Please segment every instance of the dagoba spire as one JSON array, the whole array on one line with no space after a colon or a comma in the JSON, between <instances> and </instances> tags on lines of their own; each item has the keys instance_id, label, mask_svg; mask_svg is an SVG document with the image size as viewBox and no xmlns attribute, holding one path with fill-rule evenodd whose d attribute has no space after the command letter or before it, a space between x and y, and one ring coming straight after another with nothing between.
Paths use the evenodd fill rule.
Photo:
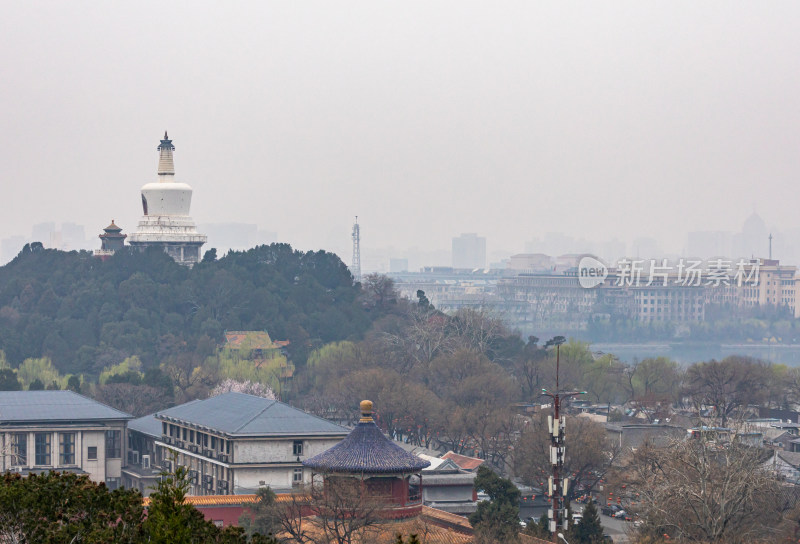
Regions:
<instances>
[{"instance_id":1,"label":"dagoba spire","mask_svg":"<svg viewBox=\"0 0 800 544\"><path fill-rule=\"evenodd\" d=\"M162 176L174 176L173 152L175 148L168 136L167 131L165 131L164 137L157 148L160 152L158 166L158 173L161 182L170 182L170 179L161 177Z\"/></svg>"},{"instance_id":2,"label":"dagoba spire","mask_svg":"<svg viewBox=\"0 0 800 544\"><path fill-rule=\"evenodd\" d=\"M189 184L176 181L174 173L173 154L174 147L165 130L164 137L157 148L159 152L158 171L158 182L144 184L141 189L141 195L143 214L136 231L128 239L130 246L142 249L146 247L159 247L163 249L179 263L191 266L200 261L200 250L202 245L206 243L207 237L197 232L196 226L190 215L192 188Z\"/></svg>"}]
</instances>

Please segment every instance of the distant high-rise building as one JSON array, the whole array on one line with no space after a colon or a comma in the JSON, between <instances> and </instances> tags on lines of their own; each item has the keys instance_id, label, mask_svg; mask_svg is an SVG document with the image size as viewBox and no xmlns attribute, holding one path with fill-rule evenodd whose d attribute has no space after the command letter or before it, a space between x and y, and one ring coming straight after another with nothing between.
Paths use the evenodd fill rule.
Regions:
<instances>
[{"instance_id":1,"label":"distant high-rise building","mask_svg":"<svg viewBox=\"0 0 800 544\"><path fill-rule=\"evenodd\" d=\"M0 264L6 264L18 255L26 242L26 238L23 236L15 235L1 240L0 243Z\"/></svg>"},{"instance_id":2,"label":"distant high-rise building","mask_svg":"<svg viewBox=\"0 0 800 544\"><path fill-rule=\"evenodd\" d=\"M733 255L732 248L732 233L724 231L698 231L688 233L687 238L686 256L706 259L716 257L730 257Z\"/></svg>"},{"instance_id":3,"label":"distant high-rise building","mask_svg":"<svg viewBox=\"0 0 800 544\"><path fill-rule=\"evenodd\" d=\"M129 242L131 246L140 248L151 247L161 247L178 263L190 266L200 261L200 248L207 240L206 236L198 233L194 221L189 215L193 188L187 184L174 181L174 174L173 152L175 148L166 133L157 148L159 152L158 173L158 181L145 184L141 190L143 213L136 232L130 236Z\"/></svg>"},{"instance_id":4,"label":"distant high-rise building","mask_svg":"<svg viewBox=\"0 0 800 544\"><path fill-rule=\"evenodd\" d=\"M69 222L61 223L61 229L62 245L63 249L68 250L88 249L94 245L93 243L87 243L84 226Z\"/></svg>"},{"instance_id":5,"label":"distant high-rise building","mask_svg":"<svg viewBox=\"0 0 800 544\"><path fill-rule=\"evenodd\" d=\"M408 272L409 269L408 260L407 258L390 258L389 265L389 272L392 273Z\"/></svg>"},{"instance_id":6,"label":"distant high-rise building","mask_svg":"<svg viewBox=\"0 0 800 544\"><path fill-rule=\"evenodd\" d=\"M762 218L754 212L743 224L742 231L734 236L733 247L734 257L756 258L766 256L768 252L768 230L766 225Z\"/></svg>"},{"instance_id":7,"label":"distant high-rise building","mask_svg":"<svg viewBox=\"0 0 800 544\"><path fill-rule=\"evenodd\" d=\"M453 268L464 268L468 269L483 268L486 266L486 241L485 237L480 237L474 233L465 233L452 239L452 264Z\"/></svg>"},{"instance_id":8,"label":"distant high-rise building","mask_svg":"<svg viewBox=\"0 0 800 544\"><path fill-rule=\"evenodd\" d=\"M259 225L252 223L228 222L224 223L203 223L198 226L207 236L207 244L217 249L219 255L225 254L229 250L240 251L247 250L260 245L268 245L277 242L277 233L259 229Z\"/></svg>"},{"instance_id":9,"label":"distant high-rise building","mask_svg":"<svg viewBox=\"0 0 800 544\"><path fill-rule=\"evenodd\" d=\"M645 237L634 239L632 250L632 257L646 259L656 258L662 256L662 251L659 246L657 241L653 238Z\"/></svg>"},{"instance_id":10,"label":"distant high-rise building","mask_svg":"<svg viewBox=\"0 0 800 544\"><path fill-rule=\"evenodd\" d=\"M54 222L47 222L36 224L32 227L31 241L40 242L46 247L51 248L53 247L51 243L56 234L56 226Z\"/></svg>"}]
</instances>

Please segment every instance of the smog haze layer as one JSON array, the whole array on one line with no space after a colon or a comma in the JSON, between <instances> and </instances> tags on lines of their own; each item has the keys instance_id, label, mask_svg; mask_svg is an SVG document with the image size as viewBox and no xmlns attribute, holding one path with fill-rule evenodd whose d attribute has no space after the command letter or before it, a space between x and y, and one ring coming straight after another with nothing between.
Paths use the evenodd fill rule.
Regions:
<instances>
[{"instance_id":1,"label":"smog haze layer","mask_svg":"<svg viewBox=\"0 0 800 544\"><path fill-rule=\"evenodd\" d=\"M167 128L175 145L176 179L194 186L192 213L197 223L251 222L302 249L326 248L349 259L349 232L354 215L360 216L363 245L440 249L461 232L479 232L493 246L521 252L526 241L550 231L594 239L653 237L668 251L680 251L687 232L697 230L737 231L755 209L770 227L797 229L800 105L800 3L686 2L587 3L353 2L232 3L200 2L71 3L5 2L0 31L3 187L2 236L25 235L34 223L70 221L85 225L91 238L113 219L130 234L141 214L139 188L156 177L156 145Z\"/></svg>"}]
</instances>

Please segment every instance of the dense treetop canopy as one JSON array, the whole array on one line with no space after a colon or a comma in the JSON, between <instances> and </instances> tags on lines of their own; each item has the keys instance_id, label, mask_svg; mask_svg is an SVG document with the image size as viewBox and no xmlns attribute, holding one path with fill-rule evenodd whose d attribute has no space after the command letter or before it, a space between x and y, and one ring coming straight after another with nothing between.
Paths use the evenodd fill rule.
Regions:
<instances>
[{"instance_id":1,"label":"dense treetop canopy","mask_svg":"<svg viewBox=\"0 0 800 544\"><path fill-rule=\"evenodd\" d=\"M344 263L335 255L323 251L300 252L283 243L230 253L215 261L213 255L191 269L178 265L161 250L122 250L104 262L87 252L65 252L29 245L12 261L0 269L0 348L14 367L27 358L49 356L59 371L97 375L106 365L136 354L148 367L159 363L159 347L166 343L192 349L202 338L220 344L225 330L267 330L273 339L290 341L291 359L302 364L310 349L327 342L361 337L371 321L367 310L358 300L359 289Z\"/></svg>"}]
</instances>

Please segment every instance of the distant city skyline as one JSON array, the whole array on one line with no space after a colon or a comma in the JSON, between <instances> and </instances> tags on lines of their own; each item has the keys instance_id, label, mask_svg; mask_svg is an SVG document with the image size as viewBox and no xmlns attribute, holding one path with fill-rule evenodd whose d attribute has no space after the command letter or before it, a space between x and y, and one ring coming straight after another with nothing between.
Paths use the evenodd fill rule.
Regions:
<instances>
[{"instance_id":1,"label":"distant city skyline","mask_svg":"<svg viewBox=\"0 0 800 544\"><path fill-rule=\"evenodd\" d=\"M488 238L485 243L485 268L502 268L512 255L527 253L542 253L553 256L575 253L587 253L595 255L609 262L624 257L658 258L663 257L769 257L769 234L773 235L772 247L773 257L790 264L800 264L800 229L785 231L771 228L758 214L754 213L743 220L739 229L731 231L714 230L686 232L683 245L676 251L667 251L659 240L643 237L627 240L594 240L573 237L557 232L548 232L535 239L525 242L521 248L503 248L504 244ZM0 239L0 265L13 259L25 243L40 241L47 247L69 250L93 250L100 247L99 235L103 228L94 229L74 222L45 222L31 226L31 235L14 235ZM362 246L362 271L386 273L391 270L391 261L403 260L408 271L415 271L425 266L454 266L452 248L422 249L419 245L406 248L370 244ZM216 247L219 257L229 250L245 250L258 245L284 241L277 232L267 230L254 223L227 222L223 223L199 223L197 227L208 233L209 241L203 251ZM329 245L316 248L335 253L349 266L352 255L352 242L349 231L337 241L335 233L327 232L326 239L334 241ZM362 223L363 233L372 242L368 225ZM454 240L464 234L453 233L450 246ZM124 233L132 232L120 223Z\"/></svg>"},{"instance_id":2,"label":"distant city skyline","mask_svg":"<svg viewBox=\"0 0 800 544\"><path fill-rule=\"evenodd\" d=\"M770 4L711 2L590 3L581 6L520 2L495 5L467 2L339 5L323 2L249 4L238 10L202 0L189 6L145 0L134 4L75 2L67 4L9 3L4 11L0 49L4 69L0 98L6 106L0 140L4 203L10 203L0 218L0 238L27 234L29 225L46 222L82 224L91 239L113 218L130 234L141 217L139 187L153 180L154 137L166 129L175 140L177 179L194 187L192 215L197 223L251 223L302 250L330 249L349 261L352 217L364 224L363 247L419 248L420 252L446 251L459 232L475 232L487 239L487 261L495 250L517 251L549 232L596 241L656 240L663 251L680 254L689 231L737 231L754 208L773 230L791 234L800 228L794 189L800 168L800 106L799 3L780 1Z\"/></svg>"}]
</instances>

